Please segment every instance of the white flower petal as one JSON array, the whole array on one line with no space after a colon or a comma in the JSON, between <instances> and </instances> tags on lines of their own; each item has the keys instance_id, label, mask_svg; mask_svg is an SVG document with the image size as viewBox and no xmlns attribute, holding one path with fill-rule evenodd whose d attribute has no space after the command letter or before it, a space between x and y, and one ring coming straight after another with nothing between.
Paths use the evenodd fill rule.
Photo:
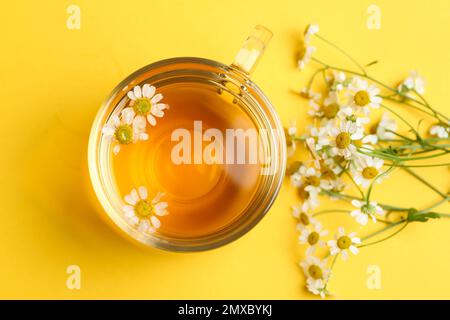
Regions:
<instances>
[{"instance_id":1,"label":"white flower petal","mask_svg":"<svg viewBox=\"0 0 450 320\"><path fill-rule=\"evenodd\" d=\"M345 250L341 252L342 259L345 261L348 260L348 254L346 250Z\"/></svg>"},{"instance_id":2,"label":"white flower petal","mask_svg":"<svg viewBox=\"0 0 450 320\"><path fill-rule=\"evenodd\" d=\"M156 229L160 228L161 224L160 220L155 216L151 216L150 220L152 224Z\"/></svg>"},{"instance_id":3,"label":"white flower petal","mask_svg":"<svg viewBox=\"0 0 450 320\"><path fill-rule=\"evenodd\" d=\"M150 86L149 84L144 84L143 88L142 89L142 93L144 97L151 99L155 93L155 89L156 90L154 86Z\"/></svg>"},{"instance_id":4,"label":"white flower petal","mask_svg":"<svg viewBox=\"0 0 450 320\"><path fill-rule=\"evenodd\" d=\"M136 189L133 189L130 194L130 197L131 195L133 201L136 203L140 200L139 196Z\"/></svg>"},{"instance_id":5,"label":"white flower petal","mask_svg":"<svg viewBox=\"0 0 450 320\"><path fill-rule=\"evenodd\" d=\"M138 135L138 139L141 141L147 141L149 139L149 135L146 133L141 133Z\"/></svg>"},{"instance_id":6,"label":"white flower petal","mask_svg":"<svg viewBox=\"0 0 450 320\"><path fill-rule=\"evenodd\" d=\"M164 216L168 214L167 210L165 209L168 207L168 203L166 202L162 202L158 203L154 206L155 214L159 216Z\"/></svg>"},{"instance_id":7,"label":"white flower petal","mask_svg":"<svg viewBox=\"0 0 450 320\"><path fill-rule=\"evenodd\" d=\"M153 97L151 100L152 104L156 104L163 99L163 95L160 93L159 93L154 96Z\"/></svg>"},{"instance_id":8,"label":"white flower petal","mask_svg":"<svg viewBox=\"0 0 450 320\"><path fill-rule=\"evenodd\" d=\"M349 247L349 250L355 255L359 253L359 249L355 246L354 247L353 245Z\"/></svg>"},{"instance_id":9,"label":"white flower petal","mask_svg":"<svg viewBox=\"0 0 450 320\"><path fill-rule=\"evenodd\" d=\"M140 87L139 86L135 86L133 89L133 92L136 98L138 99L142 97L142 92Z\"/></svg>"},{"instance_id":10,"label":"white flower petal","mask_svg":"<svg viewBox=\"0 0 450 320\"><path fill-rule=\"evenodd\" d=\"M148 192L146 187L144 186L142 186L138 188L138 193L141 199L146 200L148 196Z\"/></svg>"},{"instance_id":11,"label":"white flower petal","mask_svg":"<svg viewBox=\"0 0 450 320\"><path fill-rule=\"evenodd\" d=\"M155 126L156 124L156 120L154 116L150 114L148 114L147 117L147 119L150 125Z\"/></svg>"},{"instance_id":12,"label":"white flower petal","mask_svg":"<svg viewBox=\"0 0 450 320\"><path fill-rule=\"evenodd\" d=\"M134 101L135 100L137 99L133 92L134 91L129 91L127 94L128 98Z\"/></svg>"},{"instance_id":13,"label":"white flower petal","mask_svg":"<svg viewBox=\"0 0 450 320\"><path fill-rule=\"evenodd\" d=\"M361 208L362 206L362 202L359 201L355 199L356 200L352 200L351 203L352 205L358 208Z\"/></svg>"},{"instance_id":14,"label":"white flower petal","mask_svg":"<svg viewBox=\"0 0 450 320\"><path fill-rule=\"evenodd\" d=\"M107 138L110 138L114 136L115 132L115 128L109 125L105 125L102 129L102 130L103 135Z\"/></svg>"},{"instance_id":15,"label":"white flower petal","mask_svg":"<svg viewBox=\"0 0 450 320\"><path fill-rule=\"evenodd\" d=\"M136 132L142 132L146 127L146 120L144 116L139 115L134 118L132 123L133 127L133 130Z\"/></svg>"},{"instance_id":16,"label":"white flower petal","mask_svg":"<svg viewBox=\"0 0 450 320\"><path fill-rule=\"evenodd\" d=\"M135 205L137 201L135 200L131 194L127 195L124 198L125 202L133 206Z\"/></svg>"},{"instance_id":17,"label":"white flower petal","mask_svg":"<svg viewBox=\"0 0 450 320\"><path fill-rule=\"evenodd\" d=\"M165 194L161 192L158 192L152 200L152 204L155 204L159 202L160 200Z\"/></svg>"},{"instance_id":18,"label":"white flower petal","mask_svg":"<svg viewBox=\"0 0 450 320\"><path fill-rule=\"evenodd\" d=\"M126 124L131 125L135 116L135 112L132 107L128 107L124 109L123 109L121 113L122 117L122 121Z\"/></svg>"},{"instance_id":19,"label":"white flower petal","mask_svg":"<svg viewBox=\"0 0 450 320\"><path fill-rule=\"evenodd\" d=\"M116 155L120 152L121 147L120 144L116 144L113 148L113 154Z\"/></svg>"}]
</instances>

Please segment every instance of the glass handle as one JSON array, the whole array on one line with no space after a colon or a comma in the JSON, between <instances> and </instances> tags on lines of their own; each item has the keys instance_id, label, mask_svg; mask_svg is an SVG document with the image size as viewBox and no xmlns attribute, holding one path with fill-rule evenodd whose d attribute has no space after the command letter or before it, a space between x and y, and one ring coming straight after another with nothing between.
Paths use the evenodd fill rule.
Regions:
<instances>
[{"instance_id":1,"label":"glass handle","mask_svg":"<svg viewBox=\"0 0 450 320\"><path fill-rule=\"evenodd\" d=\"M266 47L273 35L271 31L263 26L257 25L253 29L248 37L245 41L235 58L232 66L243 72L247 75L251 74L256 66Z\"/></svg>"}]
</instances>

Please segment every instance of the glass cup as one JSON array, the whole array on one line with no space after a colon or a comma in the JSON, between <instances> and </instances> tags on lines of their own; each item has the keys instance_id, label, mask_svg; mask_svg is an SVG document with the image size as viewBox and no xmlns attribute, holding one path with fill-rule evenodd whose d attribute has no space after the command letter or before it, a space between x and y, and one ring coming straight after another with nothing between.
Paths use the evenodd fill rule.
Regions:
<instances>
[{"instance_id":1,"label":"glass cup","mask_svg":"<svg viewBox=\"0 0 450 320\"><path fill-rule=\"evenodd\" d=\"M249 78L272 36L269 30L261 26L256 26L244 43L231 66L207 59L186 57L163 60L146 66L130 75L115 88L102 105L93 123L88 146L88 161L91 180L95 193L104 210L104 217L121 234L137 243L166 250L182 252L207 250L224 245L239 238L255 226L269 210L279 191L284 176L286 160L286 143L282 125L271 103L261 90ZM125 220L122 213L124 204L117 187L112 171L111 146L102 136L102 127L113 115L118 115L128 102L127 92L135 86L150 83L159 89L169 85L194 82L209 86L221 94L225 93L231 96L234 104L238 105L246 114L250 114L257 127L260 129L259 140L260 149L259 154L262 165L261 175L256 191L239 217L223 228L207 235L188 237L169 236L156 232L151 234L140 232Z\"/></svg>"}]
</instances>

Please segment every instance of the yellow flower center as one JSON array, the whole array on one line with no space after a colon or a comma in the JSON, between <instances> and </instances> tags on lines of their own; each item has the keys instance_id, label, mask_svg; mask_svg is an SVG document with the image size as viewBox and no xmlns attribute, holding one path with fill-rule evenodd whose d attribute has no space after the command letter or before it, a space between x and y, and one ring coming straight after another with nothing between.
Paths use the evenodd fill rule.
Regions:
<instances>
[{"instance_id":1,"label":"yellow flower center","mask_svg":"<svg viewBox=\"0 0 450 320\"><path fill-rule=\"evenodd\" d=\"M371 179L375 178L378 174L378 170L374 167L367 167L363 169L362 173L363 177L367 179Z\"/></svg>"},{"instance_id":2,"label":"yellow flower center","mask_svg":"<svg viewBox=\"0 0 450 320\"><path fill-rule=\"evenodd\" d=\"M315 265L311 265L310 267L309 265L308 271L309 275L315 280L322 279L323 275L323 271L322 270L319 266Z\"/></svg>"},{"instance_id":3,"label":"yellow flower center","mask_svg":"<svg viewBox=\"0 0 450 320\"><path fill-rule=\"evenodd\" d=\"M115 135L116 139L118 140L120 144L128 144L132 143L133 139L133 130L131 126L126 124L122 125L120 125L120 126L116 128Z\"/></svg>"},{"instance_id":4,"label":"yellow flower center","mask_svg":"<svg viewBox=\"0 0 450 320\"><path fill-rule=\"evenodd\" d=\"M308 243L312 246L318 243L320 236L317 232L314 231L310 233L308 237Z\"/></svg>"},{"instance_id":5,"label":"yellow flower center","mask_svg":"<svg viewBox=\"0 0 450 320\"><path fill-rule=\"evenodd\" d=\"M334 103L327 106L323 106L322 109L324 116L325 117L329 119L335 118L339 110L339 105Z\"/></svg>"},{"instance_id":6,"label":"yellow flower center","mask_svg":"<svg viewBox=\"0 0 450 320\"><path fill-rule=\"evenodd\" d=\"M320 179L316 176L309 176L305 178L305 183L309 185L315 186L316 187L320 186Z\"/></svg>"},{"instance_id":7,"label":"yellow flower center","mask_svg":"<svg viewBox=\"0 0 450 320\"><path fill-rule=\"evenodd\" d=\"M341 236L337 241L337 246L342 250L348 249L351 245L352 244L351 239L347 236Z\"/></svg>"},{"instance_id":8,"label":"yellow flower center","mask_svg":"<svg viewBox=\"0 0 450 320\"><path fill-rule=\"evenodd\" d=\"M325 166L322 166L321 172L324 179L328 179L333 180L336 178L336 174L329 168Z\"/></svg>"},{"instance_id":9,"label":"yellow flower center","mask_svg":"<svg viewBox=\"0 0 450 320\"><path fill-rule=\"evenodd\" d=\"M300 220L303 225L309 225L310 223L310 221L308 215L304 213L301 213L299 217Z\"/></svg>"},{"instance_id":10,"label":"yellow flower center","mask_svg":"<svg viewBox=\"0 0 450 320\"><path fill-rule=\"evenodd\" d=\"M141 218L146 218L152 213L153 209L152 205L147 201L145 200L141 200L136 203L134 208L135 210L136 215Z\"/></svg>"},{"instance_id":11,"label":"yellow flower center","mask_svg":"<svg viewBox=\"0 0 450 320\"><path fill-rule=\"evenodd\" d=\"M145 115L150 112L152 104L148 98L140 98L136 100L135 99L133 106L133 108L137 114L141 115Z\"/></svg>"},{"instance_id":12,"label":"yellow flower center","mask_svg":"<svg viewBox=\"0 0 450 320\"><path fill-rule=\"evenodd\" d=\"M338 148L343 149L347 148L350 144L351 140L349 133L346 132L342 132L338 134L336 138L336 144Z\"/></svg>"},{"instance_id":13,"label":"yellow flower center","mask_svg":"<svg viewBox=\"0 0 450 320\"><path fill-rule=\"evenodd\" d=\"M362 141L363 140L353 140L353 146L354 144L357 148L361 148L363 144Z\"/></svg>"},{"instance_id":14,"label":"yellow flower center","mask_svg":"<svg viewBox=\"0 0 450 320\"><path fill-rule=\"evenodd\" d=\"M358 106L362 107L368 105L370 102L370 97L367 91L363 90L361 90L356 93L354 97L354 103Z\"/></svg>"}]
</instances>

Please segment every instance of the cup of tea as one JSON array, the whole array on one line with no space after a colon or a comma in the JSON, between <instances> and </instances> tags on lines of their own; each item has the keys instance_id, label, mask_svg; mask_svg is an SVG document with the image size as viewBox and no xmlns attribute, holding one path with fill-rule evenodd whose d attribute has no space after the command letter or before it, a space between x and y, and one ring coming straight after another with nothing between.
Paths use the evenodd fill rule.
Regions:
<instances>
[{"instance_id":1,"label":"cup of tea","mask_svg":"<svg viewBox=\"0 0 450 320\"><path fill-rule=\"evenodd\" d=\"M105 100L93 123L88 146L88 159L90 176L95 193L104 211L106 219L123 235L139 244L174 251L199 251L219 247L239 238L255 226L269 210L279 191L285 171L286 147L282 125L270 101L249 77L273 35L269 30L261 26L256 26L244 43L231 66L203 58L184 57L168 59L153 63L133 73L120 83Z\"/></svg>"}]
</instances>

